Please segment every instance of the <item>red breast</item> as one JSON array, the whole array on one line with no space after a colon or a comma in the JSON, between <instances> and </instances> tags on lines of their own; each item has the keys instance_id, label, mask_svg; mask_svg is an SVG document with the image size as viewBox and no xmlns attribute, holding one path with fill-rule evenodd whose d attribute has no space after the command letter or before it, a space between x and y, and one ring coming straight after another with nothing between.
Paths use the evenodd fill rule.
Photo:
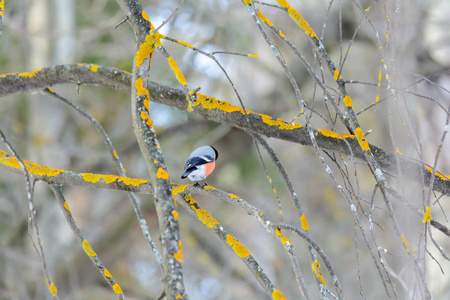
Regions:
<instances>
[{"instance_id":1,"label":"red breast","mask_svg":"<svg viewBox=\"0 0 450 300\"><path fill-rule=\"evenodd\" d=\"M205 177L209 176L213 171L215 167L215 161L214 161L204 164L205 172Z\"/></svg>"}]
</instances>

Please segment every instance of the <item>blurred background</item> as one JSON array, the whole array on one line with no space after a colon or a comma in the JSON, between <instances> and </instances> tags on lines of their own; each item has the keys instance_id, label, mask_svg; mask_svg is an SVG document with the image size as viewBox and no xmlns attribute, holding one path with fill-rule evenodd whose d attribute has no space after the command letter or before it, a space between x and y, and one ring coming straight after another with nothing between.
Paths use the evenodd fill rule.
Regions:
<instances>
[{"instance_id":1,"label":"blurred background","mask_svg":"<svg viewBox=\"0 0 450 300\"><path fill-rule=\"evenodd\" d=\"M391 1L291 1L319 36L345 79L361 82L347 85L362 127L371 143L393 153L397 149L405 155L432 165L443 133L450 97L450 2L437 0ZM22 72L60 64L89 63L111 66L131 72L135 37L127 23L113 29L125 16L115 1L99 0L6 0L0 44L0 74ZM177 13L160 31L164 35L187 42L207 52L224 51L259 55L258 60L236 55L217 54L248 109L290 121L300 113L293 89L242 3L224 0L186 0ZM254 142L246 133L164 105L151 103L151 112L172 182L187 183L180 178L185 161L193 149L202 145L213 145L220 153L215 172L208 179L209 184L239 196L257 207L274 222L282 221L301 228L291 200L276 169L264 152L263 157L284 211L281 220L276 199L256 152ZM341 282L347 299L383 299L387 297L380 278L359 232L355 230L355 222L348 202L338 191L311 148L270 138L269 143L274 148L292 180L309 222L311 235L327 254ZM83 172L118 174L99 134L91 124L63 103L47 95L36 92L0 98L0 128L22 158L55 168ZM73 214L85 236L130 299L157 299L162 292L161 271L141 232L130 201L124 192L65 186L64 192ZM50 299L39 258L27 234L28 207L23 177L0 168L0 299ZM184 257L185 284L191 299L264 299L268 297L240 260L187 212L179 208ZM66 222L47 184L37 182L34 198L48 268L62 299L114 299L115 295L88 259ZM132 131L129 95L98 86L59 85L52 88L96 117L108 133L130 177L149 179L149 175ZM299 293L288 257L281 246L258 222L235 207L213 198L198 197L199 204L216 218L225 229L249 249L287 299L299 299ZM427 249L440 264L423 254L423 221L407 208L406 201L423 210L423 186L402 177L388 176L389 180L405 200L393 203L401 229L417 255L427 262L426 279L432 295L438 300L450 297L450 266L429 242ZM376 245L386 249L383 257L400 299L422 299L421 287L416 277L413 259L405 253L378 191L374 196ZM164 41L163 45L177 62L192 89L201 87L200 92L239 105L237 98L223 73L211 59L175 43ZM313 127L346 132L340 122L331 127L336 115L324 105L322 92L297 58L279 39L272 35L302 91L303 99L317 112L310 115ZM365 164L355 164L347 157L323 153L339 180L361 203L360 212L363 223L369 227L367 218L375 182ZM337 89L327 72L320 74L320 66L308 40L282 10L261 4L260 9L303 53L331 89ZM139 1L157 28L180 5L179 1ZM165 59L157 52L153 59L150 77L155 82L177 88L178 84ZM297 237L287 234L295 246L305 278L312 294L319 297L311 270L307 245ZM157 220L151 195L139 195L153 238L159 247ZM432 216L448 227L449 197L443 197L432 208ZM450 144L446 139L437 166L442 173L450 174ZM433 229L434 237L448 254L450 247L449 239ZM331 289L332 282L322 266L325 279ZM372 4L367 17L362 14ZM295 120L304 124L304 116ZM348 171L339 172L338 165ZM380 104L371 106L378 98Z\"/></svg>"}]
</instances>

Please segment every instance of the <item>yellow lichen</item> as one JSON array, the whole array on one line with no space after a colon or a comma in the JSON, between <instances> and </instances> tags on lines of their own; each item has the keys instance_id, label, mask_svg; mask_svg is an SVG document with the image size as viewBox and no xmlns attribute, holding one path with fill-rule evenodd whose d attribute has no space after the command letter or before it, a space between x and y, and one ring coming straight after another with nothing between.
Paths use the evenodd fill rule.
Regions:
<instances>
[{"instance_id":1,"label":"yellow lichen","mask_svg":"<svg viewBox=\"0 0 450 300\"><path fill-rule=\"evenodd\" d=\"M282 293L277 289L275 289L274 291L273 289L272 295L272 299L275 300L286 300L286 299Z\"/></svg>"},{"instance_id":2,"label":"yellow lichen","mask_svg":"<svg viewBox=\"0 0 450 300\"><path fill-rule=\"evenodd\" d=\"M248 257L250 255L250 251L247 249L238 241L232 236L228 234L226 236L227 242L232 248L239 257L244 258Z\"/></svg>"},{"instance_id":3,"label":"yellow lichen","mask_svg":"<svg viewBox=\"0 0 450 300\"><path fill-rule=\"evenodd\" d=\"M179 194L180 193L184 192L185 189L190 186L189 184L185 185L180 185L176 184L178 185L173 185L172 188L172 194L175 195Z\"/></svg>"},{"instance_id":4,"label":"yellow lichen","mask_svg":"<svg viewBox=\"0 0 450 300\"><path fill-rule=\"evenodd\" d=\"M103 272L104 276L109 278L113 277L112 276L109 271L105 268Z\"/></svg>"},{"instance_id":5,"label":"yellow lichen","mask_svg":"<svg viewBox=\"0 0 450 300\"><path fill-rule=\"evenodd\" d=\"M64 208L70 213L71 213L70 208L68 205L67 201L65 199L64 204Z\"/></svg>"},{"instance_id":6,"label":"yellow lichen","mask_svg":"<svg viewBox=\"0 0 450 300\"><path fill-rule=\"evenodd\" d=\"M49 288L49 290L54 297L58 296L57 295L57 287L52 283L51 283L48 288ZM1 6L1 2L0 4Z\"/></svg>"},{"instance_id":7,"label":"yellow lichen","mask_svg":"<svg viewBox=\"0 0 450 300\"><path fill-rule=\"evenodd\" d=\"M320 269L320 265L318 261L317 260L312 263L312 270L314 274L320 281L323 286L326 286L326 283L322 274L321 273Z\"/></svg>"},{"instance_id":8,"label":"yellow lichen","mask_svg":"<svg viewBox=\"0 0 450 300\"><path fill-rule=\"evenodd\" d=\"M301 223L303 230L308 231L309 229L309 225L306 218L305 214L302 214L300 218Z\"/></svg>"},{"instance_id":9,"label":"yellow lichen","mask_svg":"<svg viewBox=\"0 0 450 300\"><path fill-rule=\"evenodd\" d=\"M156 176L157 178L162 179L168 180L169 179L169 175L167 171L160 167L159 166Z\"/></svg>"},{"instance_id":10,"label":"yellow lichen","mask_svg":"<svg viewBox=\"0 0 450 300\"><path fill-rule=\"evenodd\" d=\"M275 232L277 236L281 237L281 242L284 244L292 245L292 243L281 233L280 229L276 229Z\"/></svg>"},{"instance_id":11,"label":"yellow lichen","mask_svg":"<svg viewBox=\"0 0 450 300\"><path fill-rule=\"evenodd\" d=\"M148 16L144 10L142 12L142 16L146 21L150 22L150 20Z\"/></svg>"},{"instance_id":12,"label":"yellow lichen","mask_svg":"<svg viewBox=\"0 0 450 300\"><path fill-rule=\"evenodd\" d=\"M261 10L257 9L257 14L259 18L260 18L262 22L266 23L269 27L272 27L273 25L273 23L268 20L260 11Z\"/></svg>"},{"instance_id":13,"label":"yellow lichen","mask_svg":"<svg viewBox=\"0 0 450 300\"><path fill-rule=\"evenodd\" d=\"M144 79L142 78L140 78L135 81L136 92L137 96L145 96L145 99L150 99L149 92L147 88L143 86Z\"/></svg>"},{"instance_id":14,"label":"yellow lichen","mask_svg":"<svg viewBox=\"0 0 450 300\"><path fill-rule=\"evenodd\" d=\"M333 71L335 72L334 73L333 76L335 80L342 79L342 77L337 69Z\"/></svg>"},{"instance_id":15,"label":"yellow lichen","mask_svg":"<svg viewBox=\"0 0 450 300\"><path fill-rule=\"evenodd\" d=\"M185 78L174 59L170 56L168 58L168 62L176 77L179 83L185 86L187 85Z\"/></svg>"},{"instance_id":16,"label":"yellow lichen","mask_svg":"<svg viewBox=\"0 0 450 300\"><path fill-rule=\"evenodd\" d=\"M427 223L427 222L429 223L432 219L431 214L430 207L426 207L426 211L424 212L423 219L423 223Z\"/></svg>"},{"instance_id":17,"label":"yellow lichen","mask_svg":"<svg viewBox=\"0 0 450 300\"><path fill-rule=\"evenodd\" d=\"M355 135L361 148L366 151L370 150L370 149L369 145L361 128L359 127L355 129Z\"/></svg>"},{"instance_id":18,"label":"yellow lichen","mask_svg":"<svg viewBox=\"0 0 450 300\"><path fill-rule=\"evenodd\" d=\"M140 68L143 62L146 58L150 57L150 55L154 50L154 39L150 34L146 36L145 40L139 47L139 48L136 53L135 57L135 61L137 68Z\"/></svg>"},{"instance_id":19,"label":"yellow lichen","mask_svg":"<svg viewBox=\"0 0 450 300\"><path fill-rule=\"evenodd\" d=\"M344 103L346 107L353 108L352 100L350 96L349 95L345 95L343 99Z\"/></svg>"},{"instance_id":20,"label":"yellow lichen","mask_svg":"<svg viewBox=\"0 0 450 300\"><path fill-rule=\"evenodd\" d=\"M200 105L205 109L210 110L214 109L221 110L221 111L229 113L234 112L239 112L243 114L244 114L244 112L242 108L228 103L229 102L219 100L215 98L211 97L198 93L196 94L197 98L193 105L196 106L200 106Z\"/></svg>"},{"instance_id":21,"label":"yellow lichen","mask_svg":"<svg viewBox=\"0 0 450 300\"><path fill-rule=\"evenodd\" d=\"M182 263L183 254L182 251L182 245L181 240L178 240L178 251L173 255L176 260L180 263Z\"/></svg>"},{"instance_id":22,"label":"yellow lichen","mask_svg":"<svg viewBox=\"0 0 450 300\"><path fill-rule=\"evenodd\" d=\"M449 177L450 180L450 176L448 175L444 176L444 175L436 171L435 174L435 176L444 181L447 181ZM425 167L432 175L433 173L433 168L426 166Z\"/></svg>"},{"instance_id":23,"label":"yellow lichen","mask_svg":"<svg viewBox=\"0 0 450 300\"><path fill-rule=\"evenodd\" d=\"M212 228L216 225L220 225L220 223L211 216L206 210L194 208L200 221L204 224L210 228Z\"/></svg>"},{"instance_id":24,"label":"yellow lichen","mask_svg":"<svg viewBox=\"0 0 450 300\"><path fill-rule=\"evenodd\" d=\"M404 245L407 252L410 252L410 245L408 241L402 232L401 237L401 239Z\"/></svg>"},{"instance_id":25,"label":"yellow lichen","mask_svg":"<svg viewBox=\"0 0 450 300\"><path fill-rule=\"evenodd\" d=\"M267 115L259 114L260 115L263 122L264 123L270 126L277 126L279 129L284 130L291 130L301 128L303 127L303 125L296 123L288 123L279 118L276 120L275 120L271 117Z\"/></svg>"},{"instance_id":26,"label":"yellow lichen","mask_svg":"<svg viewBox=\"0 0 450 300\"><path fill-rule=\"evenodd\" d=\"M96 256L97 256L97 255L87 240L83 240L82 245L83 249L87 255L91 257Z\"/></svg>"},{"instance_id":27,"label":"yellow lichen","mask_svg":"<svg viewBox=\"0 0 450 300\"><path fill-rule=\"evenodd\" d=\"M186 47L191 48L195 48L194 46L186 42L179 40L177 40L178 43Z\"/></svg>"},{"instance_id":28,"label":"yellow lichen","mask_svg":"<svg viewBox=\"0 0 450 300\"><path fill-rule=\"evenodd\" d=\"M324 136L333 138L342 139L341 135L340 135L337 133L329 130L319 129L318 128L318 132L319 132Z\"/></svg>"},{"instance_id":29,"label":"yellow lichen","mask_svg":"<svg viewBox=\"0 0 450 300\"><path fill-rule=\"evenodd\" d=\"M116 294L123 294L123 292L119 284L115 283L113 286L113 289Z\"/></svg>"}]
</instances>

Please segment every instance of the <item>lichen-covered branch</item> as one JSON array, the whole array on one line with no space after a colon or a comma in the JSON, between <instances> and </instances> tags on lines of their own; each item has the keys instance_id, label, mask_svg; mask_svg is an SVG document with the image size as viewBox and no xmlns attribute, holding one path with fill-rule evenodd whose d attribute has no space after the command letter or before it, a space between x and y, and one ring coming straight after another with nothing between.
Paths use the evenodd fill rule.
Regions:
<instances>
[{"instance_id":1,"label":"lichen-covered branch","mask_svg":"<svg viewBox=\"0 0 450 300\"><path fill-rule=\"evenodd\" d=\"M86 64L66 65L45 68L29 72L0 75L0 96L23 92L32 92L57 84L95 84L113 88L125 93L130 93L131 79L131 74L115 68ZM311 146L311 141L304 126L297 123L289 123L280 119L274 119L270 116L248 111L246 116L241 108L207 95L197 94L197 98L193 103L193 112L207 119L218 122L266 136ZM429 185L433 169L426 165L403 156L398 157L374 145L369 144L375 159L384 171L397 175L398 171L396 159L399 159L402 172L409 179ZM328 130L314 129L317 143L320 149L333 151L346 155L352 155L361 160L365 160L364 153L354 135L337 133ZM146 86L152 101L165 104L184 111L188 110L188 104L184 91L159 84L148 80ZM450 175L437 172L433 190L450 196ZM250 129L246 117L251 122ZM352 151L348 148L348 143L351 147Z\"/></svg>"}]
</instances>

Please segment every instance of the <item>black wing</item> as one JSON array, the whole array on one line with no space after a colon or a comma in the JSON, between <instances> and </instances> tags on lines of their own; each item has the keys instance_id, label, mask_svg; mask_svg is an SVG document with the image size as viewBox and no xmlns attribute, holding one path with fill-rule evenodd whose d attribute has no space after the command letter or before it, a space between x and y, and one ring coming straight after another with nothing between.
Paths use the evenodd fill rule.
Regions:
<instances>
[{"instance_id":1,"label":"black wing","mask_svg":"<svg viewBox=\"0 0 450 300\"><path fill-rule=\"evenodd\" d=\"M209 162L211 162L215 159L210 156L205 156L204 158L200 157L196 157L190 158L188 159L185 165L184 170L188 170L190 168L208 163Z\"/></svg>"}]
</instances>

